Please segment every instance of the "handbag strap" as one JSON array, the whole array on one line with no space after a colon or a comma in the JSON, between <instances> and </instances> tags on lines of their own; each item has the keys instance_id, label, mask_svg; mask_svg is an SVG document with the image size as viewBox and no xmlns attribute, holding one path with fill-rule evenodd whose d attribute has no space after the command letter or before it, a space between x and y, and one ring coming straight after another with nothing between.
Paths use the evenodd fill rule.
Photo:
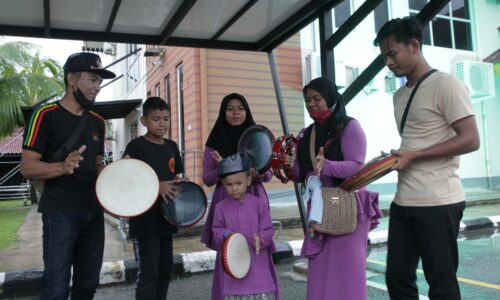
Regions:
<instances>
[{"instance_id":1,"label":"handbag strap","mask_svg":"<svg viewBox=\"0 0 500 300\"><path fill-rule=\"evenodd\" d=\"M314 171L316 159L315 150L315 144L316 134L315 127L314 123L311 130L310 141L309 149L310 151L310 156L313 169Z\"/></svg>"},{"instance_id":2,"label":"handbag strap","mask_svg":"<svg viewBox=\"0 0 500 300\"><path fill-rule=\"evenodd\" d=\"M52 153L47 161L49 162L64 161L65 157L70 151L83 131L87 122L88 116L89 114L87 110L85 110L82 115L75 129L72 134L65 142L65 143Z\"/></svg>"},{"instance_id":3,"label":"handbag strap","mask_svg":"<svg viewBox=\"0 0 500 300\"><path fill-rule=\"evenodd\" d=\"M401 136L402 136L409 110L411 104L414 96L418 88L423 81L433 73L437 71L436 69L432 69L427 72L419 79L414 88L410 96L407 104L401 121L400 132Z\"/></svg>"}]
</instances>

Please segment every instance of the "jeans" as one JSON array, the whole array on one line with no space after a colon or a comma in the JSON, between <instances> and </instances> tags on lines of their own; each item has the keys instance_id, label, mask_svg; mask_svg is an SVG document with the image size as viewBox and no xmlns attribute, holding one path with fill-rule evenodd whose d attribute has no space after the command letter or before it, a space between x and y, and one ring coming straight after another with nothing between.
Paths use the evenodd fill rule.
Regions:
<instances>
[{"instance_id":1,"label":"jeans","mask_svg":"<svg viewBox=\"0 0 500 300\"><path fill-rule=\"evenodd\" d=\"M421 258L425 278L429 285L429 298L433 300L438 299L455 300L461 298L456 274L458 266L458 251L457 240L460 224L465 206L465 201L454 204L428 207L405 207L392 203L390 210L386 282L391 299L398 299L407 300L419 298L416 282L416 271L420 257Z\"/></svg>"},{"instance_id":2,"label":"jeans","mask_svg":"<svg viewBox=\"0 0 500 300\"><path fill-rule=\"evenodd\" d=\"M104 218L102 213L66 212L44 212L42 216L43 228L43 249L44 271L40 299L67 299L70 291L69 287L72 269L73 268L71 299L92 299L99 282L99 276L103 258L104 242Z\"/></svg>"}]
</instances>

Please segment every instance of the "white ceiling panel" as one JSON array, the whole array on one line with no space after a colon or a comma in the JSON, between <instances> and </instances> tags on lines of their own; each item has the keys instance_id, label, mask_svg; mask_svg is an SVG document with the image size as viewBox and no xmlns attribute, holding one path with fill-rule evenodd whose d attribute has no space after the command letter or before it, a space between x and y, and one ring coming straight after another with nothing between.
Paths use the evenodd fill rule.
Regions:
<instances>
[{"instance_id":1,"label":"white ceiling panel","mask_svg":"<svg viewBox=\"0 0 500 300\"><path fill-rule=\"evenodd\" d=\"M222 27L246 4L247 0L215 0L211 1L197 1L196 3L177 28L173 34L174 37L199 38L209 39Z\"/></svg>"},{"instance_id":2,"label":"white ceiling panel","mask_svg":"<svg viewBox=\"0 0 500 300\"><path fill-rule=\"evenodd\" d=\"M105 30L112 9L113 1L100 0L70 1L66 0L50 0L50 6L51 28L60 28L72 30L102 31ZM44 1L38 1L41 3Z\"/></svg>"},{"instance_id":3,"label":"white ceiling panel","mask_svg":"<svg viewBox=\"0 0 500 300\"><path fill-rule=\"evenodd\" d=\"M43 1L37 0L0 0L0 25L7 25L30 26L38 27L44 25L44 18Z\"/></svg>"},{"instance_id":4,"label":"white ceiling panel","mask_svg":"<svg viewBox=\"0 0 500 300\"><path fill-rule=\"evenodd\" d=\"M300 0L260 0L230 28L218 39L222 40L239 41L256 42L277 26L283 22L294 13L307 4L308 1Z\"/></svg>"},{"instance_id":5,"label":"white ceiling panel","mask_svg":"<svg viewBox=\"0 0 500 300\"><path fill-rule=\"evenodd\" d=\"M159 35L182 3L182 0L150 0L146 1L136 0L122 0L120 8L116 17L112 31L116 33L139 34Z\"/></svg>"}]
</instances>

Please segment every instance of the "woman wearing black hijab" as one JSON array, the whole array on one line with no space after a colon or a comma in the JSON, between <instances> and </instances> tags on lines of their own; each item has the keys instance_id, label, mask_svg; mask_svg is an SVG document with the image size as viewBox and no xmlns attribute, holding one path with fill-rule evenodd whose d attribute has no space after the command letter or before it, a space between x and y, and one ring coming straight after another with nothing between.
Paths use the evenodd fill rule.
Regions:
<instances>
[{"instance_id":1,"label":"woman wearing black hijab","mask_svg":"<svg viewBox=\"0 0 500 300\"><path fill-rule=\"evenodd\" d=\"M299 141L294 156L288 158L292 166L292 171L295 181L301 182L314 175L319 176L323 187L337 186L345 179L355 174L361 167L365 159L366 151L366 137L358 121L346 115L344 101L333 83L326 78L316 78L303 88L303 92L306 108L314 122L307 128L302 130L297 137ZM339 236L324 234L318 232L312 237L308 235L305 236L301 255L308 258L307 298L316 300L329 299L361 300L366 299L366 280L365 273L367 250L368 232L378 224L378 219L382 216L378 206L378 194L362 189L357 192L358 220L357 228L353 233ZM311 134L315 129L314 152L311 157ZM308 202L308 216L310 213L310 202Z\"/></svg>"},{"instance_id":2,"label":"woman wearing black hijab","mask_svg":"<svg viewBox=\"0 0 500 300\"><path fill-rule=\"evenodd\" d=\"M203 164L203 183L209 187L215 185L215 189L212 196L212 200L202 234L201 241L209 248L217 251L212 236L212 228L214 209L217 202L229 196L217 175L217 164L224 158L236 153L239 139L243 132L249 127L255 124L248 104L245 98L241 94L233 93L224 97L221 104L218 117L205 145ZM248 188L246 192L258 197L264 197L268 200L267 194L262 183L272 180L272 172L269 170L261 176L256 172L252 172L253 179L251 184ZM224 300L222 278L223 272L219 256L217 256L215 266L212 287L212 300ZM274 244L270 246L274 252Z\"/></svg>"}]
</instances>

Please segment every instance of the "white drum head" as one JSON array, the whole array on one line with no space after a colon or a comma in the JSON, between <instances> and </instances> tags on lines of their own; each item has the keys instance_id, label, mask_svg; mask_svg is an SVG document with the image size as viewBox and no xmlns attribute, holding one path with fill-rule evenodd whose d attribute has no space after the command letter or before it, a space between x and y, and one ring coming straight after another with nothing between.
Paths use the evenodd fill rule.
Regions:
<instances>
[{"instance_id":1,"label":"white drum head","mask_svg":"<svg viewBox=\"0 0 500 300\"><path fill-rule=\"evenodd\" d=\"M111 214L122 217L131 217L139 215L145 212L153 205L157 198L159 193L159 180L154 170L148 164L136 159L122 159L112 163L104 168L97 178L96 187L97 198L104 209Z\"/></svg>"},{"instance_id":2,"label":"white drum head","mask_svg":"<svg viewBox=\"0 0 500 300\"><path fill-rule=\"evenodd\" d=\"M238 233L233 233L225 240L222 253L223 257L223 263L224 269L228 275L232 277L237 279L241 279L245 277L248 273L250 269L251 258L250 249L248 243L246 239L242 234Z\"/></svg>"}]
</instances>

